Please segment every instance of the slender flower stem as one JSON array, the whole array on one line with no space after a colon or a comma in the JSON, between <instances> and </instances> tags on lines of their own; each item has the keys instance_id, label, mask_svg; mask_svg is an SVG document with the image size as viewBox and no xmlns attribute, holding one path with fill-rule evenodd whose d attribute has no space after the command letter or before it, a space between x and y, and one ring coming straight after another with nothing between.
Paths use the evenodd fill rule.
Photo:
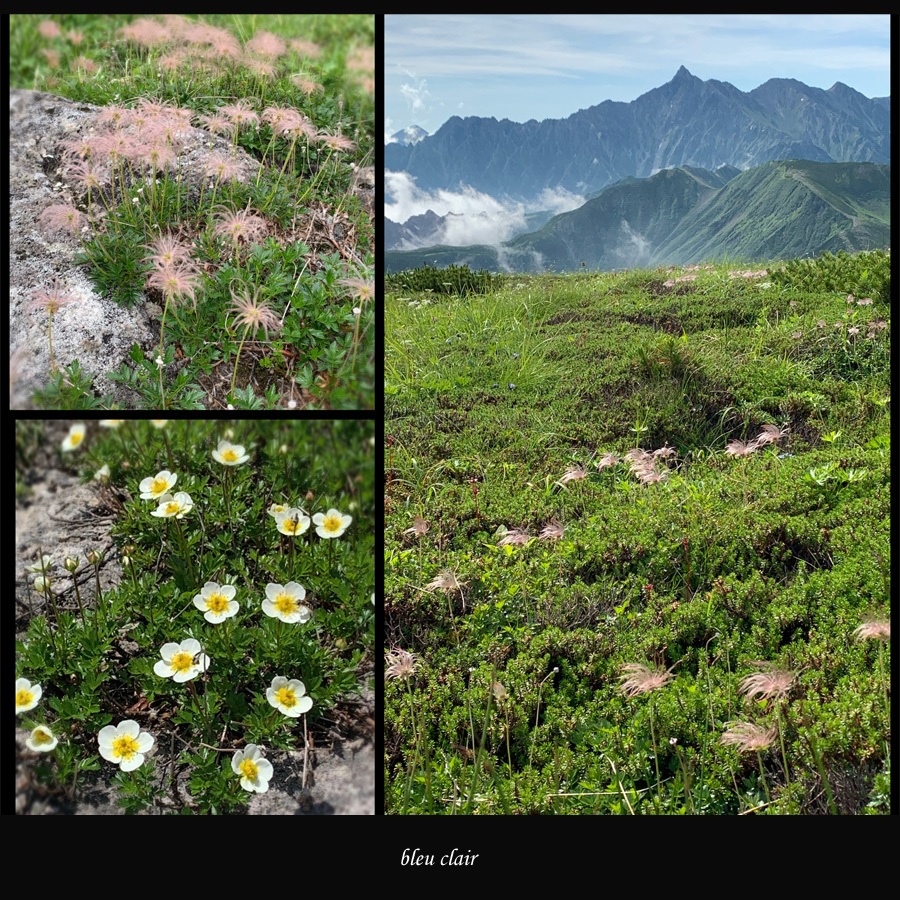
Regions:
<instances>
[{"instance_id":1,"label":"slender flower stem","mask_svg":"<svg viewBox=\"0 0 900 900\"><path fill-rule=\"evenodd\" d=\"M765 774L762 761L761 751L758 748L756 752L758 758L761 776L766 794L767 802L771 805L771 799Z\"/></svg>"},{"instance_id":2,"label":"slender flower stem","mask_svg":"<svg viewBox=\"0 0 900 900\"><path fill-rule=\"evenodd\" d=\"M651 734L653 742L654 752L654 757L657 779L657 803L660 803L661 787L661 782L658 761L658 753L656 747L654 720L654 708L653 697L651 693L650 704L650 714Z\"/></svg>"},{"instance_id":3,"label":"slender flower stem","mask_svg":"<svg viewBox=\"0 0 900 900\"><path fill-rule=\"evenodd\" d=\"M49 325L48 336L50 356L51 370L52 373L56 373L57 369L54 358L52 344L52 310L49 314Z\"/></svg>"},{"instance_id":4,"label":"slender flower stem","mask_svg":"<svg viewBox=\"0 0 900 900\"><path fill-rule=\"evenodd\" d=\"M782 752L785 771L785 775L788 788L790 788L790 782L789 771L787 762L784 742L783 737L783 726L781 714L781 705L776 700L776 710L778 721L778 726L779 736Z\"/></svg>"},{"instance_id":5,"label":"slender flower stem","mask_svg":"<svg viewBox=\"0 0 900 900\"><path fill-rule=\"evenodd\" d=\"M74 571L72 573L72 577L76 595L77 602L79 607L82 623L85 619L84 611L80 595L80 591L78 583L77 578Z\"/></svg>"},{"instance_id":6,"label":"slender flower stem","mask_svg":"<svg viewBox=\"0 0 900 900\"><path fill-rule=\"evenodd\" d=\"M239 362L241 351L251 324L247 324L245 327L237 355L230 392L231 401L234 402L234 388Z\"/></svg>"},{"instance_id":7,"label":"slender flower stem","mask_svg":"<svg viewBox=\"0 0 900 900\"><path fill-rule=\"evenodd\" d=\"M95 625L97 629L98 639L100 634L99 629L99 610L102 600L102 594L99 577L100 559L99 555L95 553L95 557L93 563L95 571L96 590L95 605ZM106 624L106 615L104 611L104 624Z\"/></svg>"},{"instance_id":8,"label":"slender flower stem","mask_svg":"<svg viewBox=\"0 0 900 900\"><path fill-rule=\"evenodd\" d=\"M175 522L180 538L181 547L185 557L186 564L190 573L191 578L196 584L196 579L190 554L186 540L184 536L180 522L176 517Z\"/></svg>"},{"instance_id":9,"label":"slender flower stem","mask_svg":"<svg viewBox=\"0 0 900 900\"><path fill-rule=\"evenodd\" d=\"M166 447L168 463L169 463L170 471L175 471L175 466L174 461L170 445L165 429L163 429L162 434Z\"/></svg>"},{"instance_id":10,"label":"slender flower stem","mask_svg":"<svg viewBox=\"0 0 900 900\"><path fill-rule=\"evenodd\" d=\"M200 702L199 697L194 686L193 680L189 680L188 684L194 697L198 710L205 720L206 726L206 734L207 740L210 740L212 736L211 728L208 716Z\"/></svg>"}]
</instances>

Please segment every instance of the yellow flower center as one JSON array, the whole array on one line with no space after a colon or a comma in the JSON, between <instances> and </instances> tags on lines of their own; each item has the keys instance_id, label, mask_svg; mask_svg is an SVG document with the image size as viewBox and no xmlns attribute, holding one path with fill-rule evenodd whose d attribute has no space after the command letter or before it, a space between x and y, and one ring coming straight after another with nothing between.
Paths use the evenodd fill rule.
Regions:
<instances>
[{"instance_id":1,"label":"yellow flower center","mask_svg":"<svg viewBox=\"0 0 900 900\"><path fill-rule=\"evenodd\" d=\"M254 761L250 759L245 759L241 762L239 767L243 776L252 781L256 780L258 773L258 767Z\"/></svg>"},{"instance_id":2,"label":"yellow flower center","mask_svg":"<svg viewBox=\"0 0 900 900\"><path fill-rule=\"evenodd\" d=\"M294 597L285 593L279 593L274 601L274 605L277 611L283 614L288 615L296 611L296 602Z\"/></svg>"},{"instance_id":3,"label":"yellow flower center","mask_svg":"<svg viewBox=\"0 0 900 900\"><path fill-rule=\"evenodd\" d=\"M207 606L210 611L218 614L227 611L228 601L224 595L219 593L212 593L207 600Z\"/></svg>"},{"instance_id":4,"label":"yellow flower center","mask_svg":"<svg viewBox=\"0 0 900 900\"><path fill-rule=\"evenodd\" d=\"M130 760L139 750L137 741L131 735L123 735L114 739L112 751L115 757L126 760Z\"/></svg>"},{"instance_id":5,"label":"yellow flower center","mask_svg":"<svg viewBox=\"0 0 900 900\"><path fill-rule=\"evenodd\" d=\"M282 523L285 532L289 534L295 534L299 526L299 519L285 519Z\"/></svg>"},{"instance_id":6,"label":"yellow flower center","mask_svg":"<svg viewBox=\"0 0 900 900\"><path fill-rule=\"evenodd\" d=\"M34 696L32 692L25 689L20 689L16 695L16 706L18 708L30 705L33 701Z\"/></svg>"},{"instance_id":7,"label":"yellow flower center","mask_svg":"<svg viewBox=\"0 0 900 900\"><path fill-rule=\"evenodd\" d=\"M285 511L288 508L284 505L273 504L272 509L273 512L278 513Z\"/></svg>"},{"instance_id":8,"label":"yellow flower center","mask_svg":"<svg viewBox=\"0 0 900 900\"><path fill-rule=\"evenodd\" d=\"M83 437L83 434L77 432L70 435L70 439L73 446L78 445L81 441Z\"/></svg>"},{"instance_id":9,"label":"yellow flower center","mask_svg":"<svg viewBox=\"0 0 900 900\"><path fill-rule=\"evenodd\" d=\"M294 707L297 703L297 698L294 690L287 686L285 686L276 691L276 698L279 704L288 708Z\"/></svg>"},{"instance_id":10,"label":"yellow flower center","mask_svg":"<svg viewBox=\"0 0 900 900\"><path fill-rule=\"evenodd\" d=\"M326 515L322 523L324 531L331 532L337 532L340 530L342 522L340 517L335 515Z\"/></svg>"},{"instance_id":11,"label":"yellow flower center","mask_svg":"<svg viewBox=\"0 0 900 900\"><path fill-rule=\"evenodd\" d=\"M51 734L46 731L40 729L36 729L33 735L33 742L38 745L51 743L53 739Z\"/></svg>"},{"instance_id":12,"label":"yellow flower center","mask_svg":"<svg viewBox=\"0 0 900 900\"><path fill-rule=\"evenodd\" d=\"M166 504L165 511L167 515L173 515L177 513L180 509L180 505L175 501L171 501Z\"/></svg>"},{"instance_id":13,"label":"yellow flower center","mask_svg":"<svg viewBox=\"0 0 900 900\"><path fill-rule=\"evenodd\" d=\"M168 490L168 480L161 478L155 478L151 486L151 492L156 496L163 494Z\"/></svg>"},{"instance_id":14,"label":"yellow flower center","mask_svg":"<svg viewBox=\"0 0 900 900\"><path fill-rule=\"evenodd\" d=\"M237 453L233 448L229 448L222 453L223 458L229 462L234 462L240 457Z\"/></svg>"},{"instance_id":15,"label":"yellow flower center","mask_svg":"<svg viewBox=\"0 0 900 900\"><path fill-rule=\"evenodd\" d=\"M169 664L172 669L176 672L187 672L193 666L193 657L190 653L184 652L179 652L174 654Z\"/></svg>"}]
</instances>

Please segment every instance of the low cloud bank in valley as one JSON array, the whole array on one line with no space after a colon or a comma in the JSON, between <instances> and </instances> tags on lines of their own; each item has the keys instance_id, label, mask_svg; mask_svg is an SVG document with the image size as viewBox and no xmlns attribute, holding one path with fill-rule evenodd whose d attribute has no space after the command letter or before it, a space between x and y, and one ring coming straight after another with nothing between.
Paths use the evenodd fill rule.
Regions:
<instances>
[{"instance_id":1,"label":"low cloud bank in valley","mask_svg":"<svg viewBox=\"0 0 900 900\"><path fill-rule=\"evenodd\" d=\"M526 212L550 210L555 214L576 208L584 202L583 198L564 190L552 191L546 188L532 204L500 200L467 186L457 192L442 189L427 191L417 188L414 179L406 173L385 171L384 176L385 203L384 215L397 224L405 223L410 217L424 214L429 210L442 217L447 217L439 236L431 238L421 246L438 243L453 246L480 244L495 245L529 229L526 223Z\"/></svg>"}]
</instances>

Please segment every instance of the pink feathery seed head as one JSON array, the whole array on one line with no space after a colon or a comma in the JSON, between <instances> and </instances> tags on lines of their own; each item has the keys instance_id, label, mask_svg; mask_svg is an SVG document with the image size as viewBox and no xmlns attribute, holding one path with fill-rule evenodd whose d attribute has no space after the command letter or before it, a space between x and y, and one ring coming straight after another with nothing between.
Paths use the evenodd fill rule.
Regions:
<instances>
[{"instance_id":1,"label":"pink feathery seed head","mask_svg":"<svg viewBox=\"0 0 900 900\"><path fill-rule=\"evenodd\" d=\"M98 69L98 65L95 61L83 56L79 56L71 62L70 67L72 71L82 70L88 74L94 74Z\"/></svg>"},{"instance_id":2,"label":"pink feathery seed head","mask_svg":"<svg viewBox=\"0 0 900 900\"><path fill-rule=\"evenodd\" d=\"M95 146L98 157L107 159L116 166L123 160L136 158L139 150L139 144L132 136L117 132L113 132L98 136L95 142Z\"/></svg>"},{"instance_id":3,"label":"pink feathery seed head","mask_svg":"<svg viewBox=\"0 0 900 900\"><path fill-rule=\"evenodd\" d=\"M313 93L320 92L324 90L323 86L319 83L304 77L300 75L292 76L292 80L297 87L307 95L312 95Z\"/></svg>"},{"instance_id":4,"label":"pink feathery seed head","mask_svg":"<svg viewBox=\"0 0 900 900\"><path fill-rule=\"evenodd\" d=\"M234 125L231 121L220 115L201 115L196 118L205 129L215 134L225 133L230 135L234 129Z\"/></svg>"},{"instance_id":5,"label":"pink feathery seed head","mask_svg":"<svg viewBox=\"0 0 900 900\"><path fill-rule=\"evenodd\" d=\"M374 295L374 280L357 277L346 277L338 280L338 284L349 289L350 294L363 302L372 299Z\"/></svg>"},{"instance_id":6,"label":"pink feathery seed head","mask_svg":"<svg viewBox=\"0 0 900 900\"><path fill-rule=\"evenodd\" d=\"M141 18L127 26L120 28L117 33L123 38L145 47L149 47L166 42L171 38L169 29L155 21L147 18Z\"/></svg>"},{"instance_id":7,"label":"pink feathery seed head","mask_svg":"<svg viewBox=\"0 0 900 900\"><path fill-rule=\"evenodd\" d=\"M274 131L278 132L298 126L303 121L303 117L298 111L291 107L272 106L265 108L261 116L263 120L269 123Z\"/></svg>"},{"instance_id":8,"label":"pink feathery seed head","mask_svg":"<svg viewBox=\"0 0 900 900\"><path fill-rule=\"evenodd\" d=\"M156 170L162 171L169 165L173 164L176 159L176 153L172 146L166 142L157 140L150 142L141 144L138 158Z\"/></svg>"},{"instance_id":9,"label":"pink feathery seed head","mask_svg":"<svg viewBox=\"0 0 900 900\"><path fill-rule=\"evenodd\" d=\"M186 296L190 298L194 307L196 307L195 291L199 288L197 276L185 266L175 268L169 267L156 269L148 275L147 286L158 289L173 301L180 297Z\"/></svg>"},{"instance_id":10,"label":"pink feathery seed head","mask_svg":"<svg viewBox=\"0 0 900 900\"><path fill-rule=\"evenodd\" d=\"M740 457L750 456L760 446L754 442L746 443L736 439L729 442L725 451L726 455L732 455Z\"/></svg>"},{"instance_id":11,"label":"pink feathery seed head","mask_svg":"<svg viewBox=\"0 0 900 900\"><path fill-rule=\"evenodd\" d=\"M620 689L625 695L631 697L655 690L666 685L673 677L670 670L654 670L643 664L637 663L630 663L620 667L623 673L620 677L621 684Z\"/></svg>"},{"instance_id":12,"label":"pink feathery seed head","mask_svg":"<svg viewBox=\"0 0 900 900\"><path fill-rule=\"evenodd\" d=\"M246 290L237 295L234 290L230 291L233 303L229 309L235 316L235 321L241 325L249 328L255 333L258 328L262 328L268 342L270 328L274 331L281 329L281 321L265 300L259 297L259 286L254 286L252 299Z\"/></svg>"},{"instance_id":13,"label":"pink feathery seed head","mask_svg":"<svg viewBox=\"0 0 900 900\"><path fill-rule=\"evenodd\" d=\"M258 124L259 120L259 115L249 107L248 101L243 100L235 104L224 105L219 108L219 113L231 119L239 128L254 124Z\"/></svg>"},{"instance_id":14,"label":"pink feathery seed head","mask_svg":"<svg viewBox=\"0 0 900 900\"><path fill-rule=\"evenodd\" d=\"M226 156L220 153L211 153L204 164L205 175L220 179L244 181L237 161L232 157Z\"/></svg>"},{"instance_id":15,"label":"pink feathery seed head","mask_svg":"<svg viewBox=\"0 0 900 900\"><path fill-rule=\"evenodd\" d=\"M499 545L523 545L528 543L533 537L523 529L514 528L512 529L507 529L499 541Z\"/></svg>"},{"instance_id":16,"label":"pink feathery seed head","mask_svg":"<svg viewBox=\"0 0 900 900\"><path fill-rule=\"evenodd\" d=\"M753 663L763 671L745 677L741 683L740 688L751 700L757 695L765 699L779 699L787 695L791 688L796 677L794 673L787 670L780 669L770 663L763 661L758 661Z\"/></svg>"},{"instance_id":17,"label":"pink feathery seed head","mask_svg":"<svg viewBox=\"0 0 900 900\"><path fill-rule=\"evenodd\" d=\"M319 134L316 138L333 150L341 152L355 148L356 144L351 140L345 136L339 134L335 135L325 134Z\"/></svg>"},{"instance_id":18,"label":"pink feathery seed head","mask_svg":"<svg viewBox=\"0 0 900 900\"><path fill-rule=\"evenodd\" d=\"M77 183L88 189L100 189L101 181L105 174L98 170L88 161L79 160L67 166L66 171L67 176Z\"/></svg>"},{"instance_id":19,"label":"pink feathery seed head","mask_svg":"<svg viewBox=\"0 0 900 900\"><path fill-rule=\"evenodd\" d=\"M44 231L51 232L62 230L75 234L79 233L82 215L74 206L61 204L48 206L41 214L39 220Z\"/></svg>"},{"instance_id":20,"label":"pink feathery seed head","mask_svg":"<svg viewBox=\"0 0 900 900\"><path fill-rule=\"evenodd\" d=\"M59 25L51 20L47 19L40 22L38 26L38 31L43 38L50 39L61 36L61 30Z\"/></svg>"},{"instance_id":21,"label":"pink feathery seed head","mask_svg":"<svg viewBox=\"0 0 900 900\"><path fill-rule=\"evenodd\" d=\"M321 53L321 47L312 42L295 39L290 42L290 46L293 51L299 54L313 58L317 58Z\"/></svg>"},{"instance_id":22,"label":"pink feathery seed head","mask_svg":"<svg viewBox=\"0 0 900 900\"><path fill-rule=\"evenodd\" d=\"M281 38L269 32L262 31L257 33L245 45L245 50L270 58L274 58L283 55L286 51L286 42Z\"/></svg>"},{"instance_id":23,"label":"pink feathery seed head","mask_svg":"<svg viewBox=\"0 0 900 900\"><path fill-rule=\"evenodd\" d=\"M571 481L584 480L588 475L587 470L582 466L577 466L573 465L568 467L566 471L560 479L558 483L561 485L565 485Z\"/></svg>"},{"instance_id":24,"label":"pink feathery seed head","mask_svg":"<svg viewBox=\"0 0 900 900\"><path fill-rule=\"evenodd\" d=\"M64 292L58 278L55 277L53 287L48 291L40 289L31 292L33 299L27 306L28 310L43 309L52 316L63 306L75 302L79 299L77 296Z\"/></svg>"},{"instance_id":25,"label":"pink feathery seed head","mask_svg":"<svg viewBox=\"0 0 900 900\"><path fill-rule=\"evenodd\" d=\"M312 122L299 114L293 121L284 123L280 126L280 130L284 133L291 134L297 136L303 135L311 140L315 140L318 132Z\"/></svg>"},{"instance_id":26,"label":"pink feathery seed head","mask_svg":"<svg viewBox=\"0 0 900 900\"><path fill-rule=\"evenodd\" d=\"M561 539L565 531L565 527L557 521L553 520L543 528L539 535L539 539L544 541Z\"/></svg>"},{"instance_id":27,"label":"pink feathery seed head","mask_svg":"<svg viewBox=\"0 0 900 900\"><path fill-rule=\"evenodd\" d=\"M216 234L224 236L236 244L239 237L249 242L265 234L267 229L265 219L249 212L249 210L241 210L237 211L225 210L220 213L219 223L214 230Z\"/></svg>"},{"instance_id":28,"label":"pink feathery seed head","mask_svg":"<svg viewBox=\"0 0 900 900\"><path fill-rule=\"evenodd\" d=\"M164 235L160 235L153 243L141 245L153 253L145 259L157 269L170 269L180 267L189 269L193 268L194 264L188 247L178 241L170 231Z\"/></svg>"},{"instance_id":29,"label":"pink feathery seed head","mask_svg":"<svg viewBox=\"0 0 900 900\"><path fill-rule=\"evenodd\" d=\"M94 147L94 139L90 137L77 137L71 140L60 142L60 145L66 158L73 159L90 158Z\"/></svg>"},{"instance_id":30,"label":"pink feathery seed head","mask_svg":"<svg viewBox=\"0 0 900 900\"><path fill-rule=\"evenodd\" d=\"M855 639L858 641L870 639L885 641L890 641L890 621L881 619L873 619L864 622L854 630Z\"/></svg>"},{"instance_id":31,"label":"pink feathery seed head","mask_svg":"<svg viewBox=\"0 0 900 900\"><path fill-rule=\"evenodd\" d=\"M126 123L131 112L128 108L118 105L113 104L104 107L98 115L96 121L97 125L102 126L107 126L113 128L117 128Z\"/></svg>"},{"instance_id":32,"label":"pink feathery seed head","mask_svg":"<svg viewBox=\"0 0 900 900\"><path fill-rule=\"evenodd\" d=\"M186 29L183 36L192 46L195 50L208 49L217 57L226 57L232 60L236 59L242 55L242 48L238 39L226 29L199 23L191 23L190 28Z\"/></svg>"},{"instance_id":33,"label":"pink feathery seed head","mask_svg":"<svg viewBox=\"0 0 900 900\"><path fill-rule=\"evenodd\" d=\"M741 722L733 724L731 728L721 736L720 743L724 745L736 745L741 752L750 752L762 750L773 744L777 736L775 728L767 729L752 723Z\"/></svg>"},{"instance_id":34,"label":"pink feathery seed head","mask_svg":"<svg viewBox=\"0 0 900 900\"><path fill-rule=\"evenodd\" d=\"M273 78L276 73L275 66L271 63L261 60L255 59L245 61L245 65L250 71L259 76L265 78Z\"/></svg>"},{"instance_id":35,"label":"pink feathery seed head","mask_svg":"<svg viewBox=\"0 0 900 900\"><path fill-rule=\"evenodd\" d=\"M390 651L385 655L385 660L389 667L385 671L385 678L397 678L406 679L410 677L414 674L418 661L415 653L397 648Z\"/></svg>"}]
</instances>

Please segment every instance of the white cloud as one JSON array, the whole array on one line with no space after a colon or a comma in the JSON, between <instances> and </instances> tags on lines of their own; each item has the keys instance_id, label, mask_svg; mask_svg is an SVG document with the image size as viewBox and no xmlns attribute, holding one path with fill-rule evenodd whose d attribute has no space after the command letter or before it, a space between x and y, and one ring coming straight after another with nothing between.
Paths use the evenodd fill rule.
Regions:
<instances>
[{"instance_id":1,"label":"white cloud","mask_svg":"<svg viewBox=\"0 0 900 900\"><path fill-rule=\"evenodd\" d=\"M553 189L545 188L541 193L534 205L537 210L551 210L555 215L575 209L583 205L585 201L584 197L562 188Z\"/></svg>"},{"instance_id":2,"label":"white cloud","mask_svg":"<svg viewBox=\"0 0 900 900\"><path fill-rule=\"evenodd\" d=\"M428 240L429 244L438 242L453 246L464 246L474 244L496 244L525 229L525 210L521 203L502 202L467 186L461 191L453 192L441 189L433 192L421 190L415 185L415 180L406 173L385 171L385 193L393 202L384 204L384 215L396 223L405 223L411 216L421 215L430 210L439 216L446 216L447 220L439 240Z\"/></svg>"},{"instance_id":3,"label":"white cloud","mask_svg":"<svg viewBox=\"0 0 900 900\"><path fill-rule=\"evenodd\" d=\"M407 71L403 74L412 79L412 83L402 83L399 87L399 91L406 101L409 108L414 117L418 114L421 115L427 108L427 103L432 99L427 87L427 80L423 78L418 78L413 72Z\"/></svg>"}]
</instances>

